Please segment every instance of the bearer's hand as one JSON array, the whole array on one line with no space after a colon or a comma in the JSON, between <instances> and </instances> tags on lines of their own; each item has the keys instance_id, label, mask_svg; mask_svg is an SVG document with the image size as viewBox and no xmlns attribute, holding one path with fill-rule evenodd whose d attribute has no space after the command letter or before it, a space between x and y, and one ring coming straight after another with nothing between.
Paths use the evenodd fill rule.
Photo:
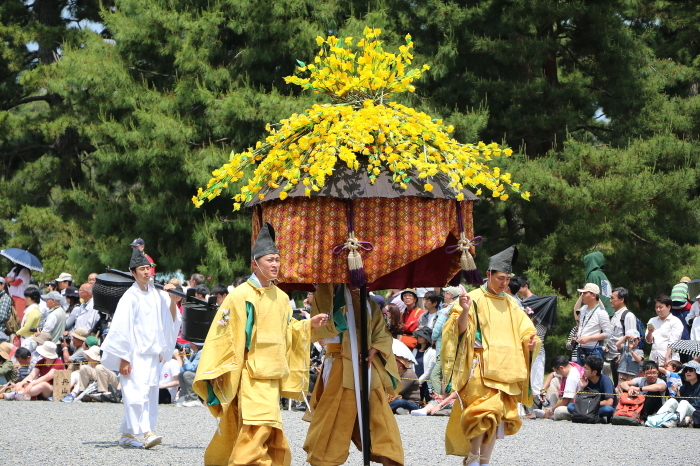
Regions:
<instances>
[{"instance_id":1,"label":"bearer's hand","mask_svg":"<svg viewBox=\"0 0 700 466\"><path fill-rule=\"evenodd\" d=\"M471 305L471 297L467 294L461 294L459 298L459 302L460 306L464 311L468 311Z\"/></svg>"},{"instance_id":2,"label":"bearer's hand","mask_svg":"<svg viewBox=\"0 0 700 466\"><path fill-rule=\"evenodd\" d=\"M378 351L378 350L374 348L370 348L368 352L368 356L366 359L371 365L373 360L373 359L376 354Z\"/></svg>"},{"instance_id":3,"label":"bearer's hand","mask_svg":"<svg viewBox=\"0 0 700 466\"><path fill-rule=\"evenodd\" d=\"M310 319L312 328L317 328L322 326L326 324L328 318L327 314L319 314Z\"/></svg>"},{"instance_id":4,"label":"bearer's hand","mask_svg":"<svg viewBox=\"0 0 700 466\"><path fill-rule=\"evenodd\" d=\"M531 334L533 335L530 335L530 340L527 346L530 351L532 351L534 350L536 345L536 341L535 339L536 335L535 334Z\"/></svg>"},{"instance_id":5,"label":"bearer's hand","mask_svg":"<svg viewBox=\"0 0 700 466\"><path fill-rule=\"evenodd\" d=\"M121 375L125 376L129 376L131 371L130 362L122 359L120 361L120 366L119 371Z\"/></svg>"}]
</instances>

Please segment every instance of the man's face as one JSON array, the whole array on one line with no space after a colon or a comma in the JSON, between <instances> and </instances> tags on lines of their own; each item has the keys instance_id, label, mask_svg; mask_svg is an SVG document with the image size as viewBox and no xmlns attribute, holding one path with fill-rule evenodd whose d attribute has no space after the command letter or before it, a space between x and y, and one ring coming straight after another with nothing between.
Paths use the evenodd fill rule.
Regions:
<instances>
[{"instance_id":1,"label":"man's face","mask_svg":"<svg viewBox=\"0 0 700 466\"><path fill-rule=\"evenodd\" d=\"M84 302L88 302L92 297L92 292L88 290L90 290L89 284L84 284L80 287L79 291L79 295L80 297Z\"/></svg>"},{"instance_id":2,"label":"man's face","mask_svg":"<svg viewBox=\"0 0 700 466\"><path fill-rule=\"evenodd\" d=\"M132 246L132 250L139 249L137 250L143 251L145 249L145 245L140 245L136 246Z\"/></svg>"},{"instance_id":3,"label":"man's face","mask_svg":"<svg viewBox=\"0 0 700 466\"><path fill-rule=\"evenodd\" d=\"M557 368L553 368L554 372L561 377L567 377L569 372L570 366L561 366Z\"/></svg>"},{"instance_id":4,"label":"man's face","mask_svg":"<svg viewBox=\"0 0 700 466\"><path fill-rule=\"evenodd\" d=\"M518 291L518 294L524 296L528 293L529 289L529 286L527 285L522 285Z\"/></svg>"},{"instance_id":5,"label":"man's face","mask_svg":"<svg viewBox=\"0 0 700 466\"><path fill-rule=\"evenodd\" d=\"M504 293L508 287L510 279L510 275L504 272L495 272L487 271L488 285L489 290L497 294Z\"/></svg>"},{"instance_id":6,"label":"man's face","mask_svg":"<svg viewBox=\"0 0 700 466\"><path fill-rule=\"evenodd\" d=\"M591 377L595 377L594 371L592 371L590 367L588 365L584 365L583 368L584 369L583 373L584 377L588 378L589 380Z\"/></svg>"},{"instance_id":7,"label":"man's face","mask_svg":"<svg viewBox=\"0 0 700 466\"><path fill-rule=\"evenodd\" d=\"M650 368L644 372L644 375L648 384L653 384L657 382L658 377L659 373L657 369L653 368Z\"/></svg>"},{"instance_id":8,"label":"man's face","mask_svg":"<svg viewBox=\"0 0 700 466\"><path fill-rule=\"evenodd\" d=\"M412 293L404 293L401 298L404 303L407 307L413 307L416 303L416 299Z\"/></svg>"},{"instance_id":9,"label":"man's face","mask_svg":"<svg viewBox=\"0 0 700 466\"><path fill-rule=\"evenodd\" d=\"M269 280L276 279L279 273L281 259L279 254L268 254L257 259L253 261L253 266L254 270L258 269L257 270L262 273L263 277Z\"/></svg>"},{"instance_id":10,"label":"man's face","mask_svg":"<svg viewBox=\"0 0 700 466\"><path fill-rule=\"evenodd\" d=\"M72 337L71 342L72 346L77 349L78 348L82 347L83 343L83 341L74 337Z\"/></svg>"},{"instance_id":11,"label":"man's face","mask_svg":"<svg viewBox=\"0 0 700 466\"><path fill-rule=\"evenodd\" d=\"M582 294L582 302L588 306L589 308L595 305L597 301L596 299L596 295L593 293L589 291L584 291Z\"/></svg>"},{"instance_id":12,"label":"man's face","mask_svg":"<svg viewBox=\"0 0 700 466\"><path fill-rule=\"evenodd\" d=\"M151 268L150 265L143 265L131 270L131 272L137 282L142 285L147 285L150 280L150 272Z\"/></svg>"},{"instance_id":13,"label":"man's face","mask_svg":"<svg viewBox=\"0 0 700 466\"><path fill-rule=\"evenodd\" d=\"M97 273L91 273L88 277L88 283L92 285L93 285L96 283Z\"/></svg>"},{"instance_id":14,"label":"man's face","mask_svg":"<svg viewBox=\"0 0 700 466\"><path fill-rule=\"evenodd\" d=\"M59 304L60 303L53 299L47 299L46 302L47 307L50 309L52 309L58 306Z\"/></svg>"},{"instance_id":15,"label":"man's face","mask_svg":"<svg viewBox=\"0 0 700 466\"><path fill-rule=\"evenodd\" d=\"M624 305L624 301L623 300L619 298L618 293L617 291L613 291L611 295L610 300L611 304L614 309L620 309L625 306Z\"/></svg>"},{"instance_id":16,"label":"man's face","mask_svg":"<svg viewBox=\"0 0 700 466\"><path fill-rule=\"evenodd\" d=\"M452 303L454 301L455 297L449 293L444 293L444 299L446 304Z\"/></svg>"},{"instance_id":17,"label":"man's face","mask_svg":"<svg viewBox=\"0 0 700 466\"><path fill-rule=\"evenodd\" d=\"M217 305L221 305L226 297L226 295L222 294L216 294L216 303Z\"/></svg>"},{"instance_id":18,"label":"man's face","mask_svg":"<svg viewBox=\"0 0 700 466\"><path fill-rule=\"evenodd\" d=\"M67 288L69 286L69 282L67 281L59 281L61 282L57 282L57 284L58 290L62 290Z\"/></svg>"},{"instance_id":19,"label":"man's face","mask_svg":"<svg viewBox=\"0 0 700 466\"><path fill-rule=\"evenodd\" d=\"M659 318L663 320L667 318L670 313L671 307L657 301L656 303L655 301L655 310Z\"/></svg>"},{"instance_id":20,"label":"man's face","mask_svg":"<svg viewBox=\"0 0 700 466\"><path fill-rule=\"evenodd\" d=\"M24 365L25 366L30 364L31 356L26 358L16 357L16 358L20 365Z\"/></svg>"}]
</instances>

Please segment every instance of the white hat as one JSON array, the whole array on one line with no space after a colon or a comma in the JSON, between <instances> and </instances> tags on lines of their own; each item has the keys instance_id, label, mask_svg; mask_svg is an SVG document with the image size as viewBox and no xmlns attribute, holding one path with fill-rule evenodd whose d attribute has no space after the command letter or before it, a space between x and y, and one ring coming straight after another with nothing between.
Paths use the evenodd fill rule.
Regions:
<instances>
[{"instance_id":1,"label":"white hat","mask_svg":"<svg viewBox=\"0 0 700 466\"><path fill-rule=\"evenodd\" d=\"M84 351L83 354L84 356L88 357L92 360L99 362L101 361L100 351L100 347L96 345L95 345Z\"/></svg>"},{"instance_id":2,"label":"white hat","mask_svg":"<svg viewBox=\"0 0 700 466\"><path fill-rule=\"evenodd\" d=\"M593 293L597 295L600 295L600 289L598 285L592 283L588 283L582 288L584 289L578 289L577 291L582 293L585 292L589 292Z\"/></svg>"},{"instance_id":3,"label":"white hat","mask_svg":"<svg viewBox=\"0 0 700 466\"><path fill-rule=\"evenodd\" d=\"M73 282L72 275L68 273L63 272L65 273L61 273L58 278L55 279L56 282L63 282L68 281Z\"/></svg>"},{"instance_id":4,"label":"white hat","mask_svg":"<svg viewBox=\"0 0 700 466\"><path fill-rule=\"evenodd\" d=\"M47 359L57 359L58 357L56 352L57 346L53 341L47 341L40 346L36 350L40 355Z\"/></svg>"}]
</instances>

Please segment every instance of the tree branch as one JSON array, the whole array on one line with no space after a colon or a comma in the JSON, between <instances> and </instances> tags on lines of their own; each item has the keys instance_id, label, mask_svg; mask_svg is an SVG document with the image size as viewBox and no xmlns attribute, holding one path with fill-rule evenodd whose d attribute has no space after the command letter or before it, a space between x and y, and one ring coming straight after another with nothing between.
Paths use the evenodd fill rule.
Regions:
<instances>
[{"instance_id":1,"label":"tree branch","mask_svg":"<svg viewBox=\"0 0 700 466\"><path fill-rule=\"evenodd\" d=\"M164 77L174 78L176 76L171 75L163 74L151 71L140 69L133 66L131 66L130 69L143 73Z\"/></svg>"},{"instance_id":2,"label":"tree branch","mask_svg":"<svg viewBox=\"0 0 700 466\"><path fill-rule=\"evenodd\" d=\"M28 103L38 101L43 101L47 102L51 106L57 105L61 103L63 99L57 94L47 94L47 95L27 97L16 101L1 107L0 106L0 110L6 111L18 106Z\"/></svg>"}]
</instances>

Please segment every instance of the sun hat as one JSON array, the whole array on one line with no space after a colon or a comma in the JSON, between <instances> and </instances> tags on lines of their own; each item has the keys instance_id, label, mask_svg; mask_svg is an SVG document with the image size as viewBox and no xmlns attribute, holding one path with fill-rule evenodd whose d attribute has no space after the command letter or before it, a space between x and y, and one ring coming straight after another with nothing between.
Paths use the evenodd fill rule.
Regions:
<instances>
[{"instance_id":1,"label":"sun hat","mask_svg":"<svg viewBox=\"0 0 700 466\"><path fill-rule=\"evenodd\" d=\"M98 342L97 338L93 336L90 336L85 339L85 343L88 347L89 348L93 346L98 345L99 342Z\"/></svg>"},{"instance_id":2,"label":"sun hat","mask_svg":"<svg viewBox=\"0 0 700 466\"><path fill-rule=\"evenodd\" d=\"M74 298L80 298L79 293L77 288L73 286L69 286L69 287L65 289L65 294L63 295L67 298L71 297Z\"/></svg>"},{"instance_id":3,"label":"sun hat","mask_svg":"<svg viewBox=\"0 0 700 466\"><path fill-rule=\"evenodd\" d=\"M0 343L0 355L3 359L8 360L12 359L11 358L11 354L13 347L13 345L7 342L2 342L4 343Z\"/></svg>"},{"instance_id":4,"label":"sun hat","mask_svg":"<svg viewBox=\"0 0 700 466\"><path fill-rule=\"evenodd\" d=\"M626 335L628 336L632 336L635 338L641 338L639 331L635 329L629 329L626 331Z\"/></svg>"},{"instance_id":5,"label":"sun hat","mask_svg":"<svg viewBox=\"0 0 700 466\"><path fill-rule=\"evenodd\" d=\"M417 337L421 337L425 338L428 342L430 344L432 344L432 331L433 330L428 327L423 327L413 332L413 336Z\"/></svg>"},{"instance_id":6,"label":"sun hat","mask_svg":"<svg viewBox=\"0 0 700 466\"><path fill-rule=\"evenodd\" d=\"M691 279L689 277L685 276L680 279L680 283L687 283L691 282Z\"/></svg>"},{"instance_id":7,"label":"sun hat","mask_svg":"<svg viewBox=\"0 0 700 466\"><path fill-rule=\"evenodd\" d=\"M53 291L41 296L41 299L45 301L52 299L58 302L60 302L62 297L60 293L57 291Z\"/></svg>"},{"instance_id":8,"label":"sun hat","mask_svg":"<svg viewBox=\"0 0 700 466\"><path fill-rule=\"evenodd\" d=\"M89 349L84 351L83 355L94 361L99 362L101 361L100 348L99 346L95 345L96 346L91 346Z\"/></svg>"},{"instance_id":9,"label":"sun hat","mask_svg":"<svg viewBox=\"0 0 700 466\"><path fill-rule=\"evenodd\" d=\"M68 281L73 282L72 275L68 273L63 272L65 273L61 273L58 278L55 279L56 282L63 282Z\"/></svg>"},{"instance_id":10,"label":"sun hat","mask_svg":"<svg viewBox=\"0 0 700 466\"><path fill-rule=\"evenodd\" d=\"M75 338L80 340L84 342L87 338L89 334L88 330L84 328L76 328L70 335Z\"/></svg>"},{"instance_id":11,"label":"sun hat","mask_svg":"<svg viewBox=\"0 0 700 466\"><path fill-rule=\"evenodd\" d=\"M41 345L46 342L52 340L52 337L50 333L46 332L43 332L38 335L39 336L33 337L33 340L38 344L36 345Z\"/></svg>"},{"instance_id":12,"label":"sun hat","mask_svg":"<svg viewBox=\"0 0 700 466\"><path fill-rule=\"evenodd\" d=\"M5 282L5 281L4 277L0 277L0 284L4 284Z\"/></svg>"},{"instance_id":13,"label":"sun hat","mask_svg":"<svg viewBox=\"0 0 700 466\"><path fill-rule=\"evenodd\" d=\"M585 292L589 292L593 293L597 295L600 295L600 289L598 285L592 283L588 283L581 289L576 290L581 293Z\"/></svg>"},{"instance_id":14,"label":"sun hat","mask_svg":"<svg viewBox=\"0 0 700 466\"><path fill-rule=\"evenodd\" d=\"M57 359L58 357L56 352L57 346L53 341L45 341L41 346L37 347L36 351L42 356L47 359Z\"/></svg>"},{"instance_id":15,"label":"sun hat","mask_svg":"<svg viewBox=\"0 0 700 466\"><path fill-rule=\"evenodd\" d=\"M700 373L700 365L697 361L691 360L683 365L680 372L683 373L686 368L690 368L695 370L699 375Z\"/></svg>"},{"instance_id":16,"label":"sun hat","mask_svg":"<svg viewBox=\"0 0 700 466\"><path fill-rule=\"evenodd\" d=\"M455 286L451 286L443 288L443 294L448 293L454 298L456 298L460 296L461 292L460 288Z\"/></svg>"},{"instance_id":17,"label":"sun hat","mask_svg":"<svg viewBox=\"0 0 700 466\"><path fill-rule=\"evenodd\" d=\"M408 288L410 289L405 289L401 291L400 296L403 300L403 295L409 293L413 294L415 299L417 300L418 299L418 295L415 289L412 289Z\"/></svg>"}]
</instances>

